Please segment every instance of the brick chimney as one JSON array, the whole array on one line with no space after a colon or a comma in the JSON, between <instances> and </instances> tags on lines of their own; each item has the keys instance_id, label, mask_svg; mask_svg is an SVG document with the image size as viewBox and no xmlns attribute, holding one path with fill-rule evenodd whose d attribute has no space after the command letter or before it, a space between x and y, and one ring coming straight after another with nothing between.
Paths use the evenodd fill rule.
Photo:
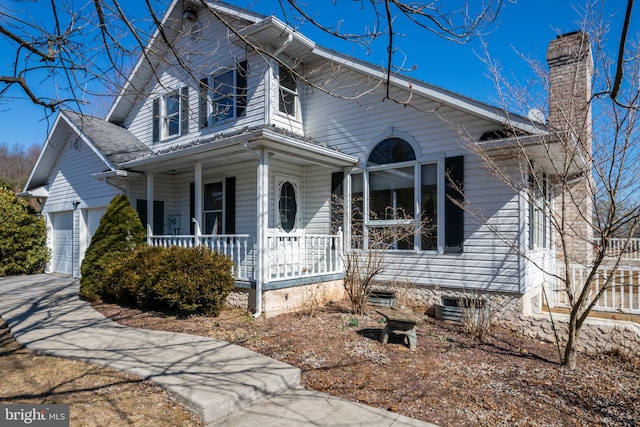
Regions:
<instances>
[{"instance_id":1,"label":"brick chimney","mask_svg":"<svg viewBox=\"0 0 640 427\"><path fill-rule=\"evenodd\" d=\"M585 33L578 31L559 36L548 45L547 60L549 68L549 108L548 127L557 135L559 146L563 148L565 153L564 161L569 163L559 168L569 167L569 176L560 177L556 187L555 196L557 214L564 217L557 219L559 224L563 224L562 233L566 248L560 247L560 236L556 237L557 246L556 255L561 262L566 256L571 263L589 264L593 256L593 228L590 223L593 209L592 200L591 181L592 137L591 131L592 123L591 105L593 62L589 40Z\"/></svg>"},{"instance_id":2,"label":"brick chimney","mask_svg":"<svg viewBox=\"0 0 640 427\"><path fill-rule=\"evenodd\" d=\"M549 68L549 114L548 121L549 127L563 138L573 134L587 153L591 153L591 105L593 62L590 45L587 34L580 31L576 31L559 36L549 44L546 57Z\"/></svg>"}]
</instances>

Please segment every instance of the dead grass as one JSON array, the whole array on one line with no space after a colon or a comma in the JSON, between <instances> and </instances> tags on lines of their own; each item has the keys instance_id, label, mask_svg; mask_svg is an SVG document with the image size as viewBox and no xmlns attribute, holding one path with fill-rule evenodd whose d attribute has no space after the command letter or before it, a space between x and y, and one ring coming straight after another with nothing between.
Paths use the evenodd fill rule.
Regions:
<instances>
[{"instance_id":1,"label":"dead grass","mask_svg":"<svg viewBox=\"0 0 640 427\"><path fill-rule=\"evenodd\" d=\"M578 370L568 371L557 363L557 352L553 345L530 339L508 330L493 327L485 343L472 340L458 328L427 317L419 322L417 329L417 349L411 351L397 338L384 345L378 341L384 323L371 307L366 315L352 315L345 303L316 309L313 315L291 314L256 320L239 310L225 310L219 318L192 317L184 319L110 305L95 306L98 310L120 323L132 326L196 334L232 342L298 367L302 370L302 383L307 387L444 426L638 426L640 418L640 362L634 358L627 359L609 355L579 357Z\"/></svg>"},{"instance_id":2,"label":"dead grass","mask_svg":"<svg viewBox=\"0 0 640 427\"><path fill-rule=\"evenodd\" d=\"M7 404L27 403L32 404L70 404L70 426L153 426L157 427L182 426L201 426L200 420L162 389L147 381L110 369L76 361L47 356L39 355L21 347L12 339L4 322L0 321L0 403Z\"/></svg>"}]
</instances>

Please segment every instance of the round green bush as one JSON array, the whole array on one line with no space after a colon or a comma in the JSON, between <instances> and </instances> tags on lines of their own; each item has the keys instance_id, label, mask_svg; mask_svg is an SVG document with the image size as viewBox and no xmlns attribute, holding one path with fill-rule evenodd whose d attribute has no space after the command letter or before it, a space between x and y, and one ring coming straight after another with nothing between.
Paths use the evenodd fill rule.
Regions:
<instances>
[{"instance_id":1,"label":"round green bush","mask_svg":"<svg viewBox=\"0 0 640 427\"><path fill-rule=\"evenodd\" d=\"M46 246L46 227L44 219L36 214L35 210L25 201L17 197L13 191L0 187L0 276L42 273L49 258L49 252Z\"/></svg>"},{"instance_id":2,"label":"round green bush","mask_svg":"<svg viewBox=\"0 0 640 427\"><path fill-rule=\"evenodd\" d=\"M121 257L113 259L105 269L104 279L110 289L105 290L103 298L112 298L123 304L130 304L150 309L175 312L182 315L199 314L218 316L223 307L226 298L236 283L231 273L233 263L230 258L203 247L188 248L174 247L164 248L141 246Z\"/></svg>"}]
</instances>

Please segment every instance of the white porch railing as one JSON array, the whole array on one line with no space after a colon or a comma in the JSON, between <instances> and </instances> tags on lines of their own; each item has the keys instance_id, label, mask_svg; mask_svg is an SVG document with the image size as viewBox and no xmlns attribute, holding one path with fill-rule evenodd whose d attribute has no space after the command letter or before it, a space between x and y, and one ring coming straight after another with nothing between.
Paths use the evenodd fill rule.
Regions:
<instances>
[{"instance_id":1,"label":"white porch railing","mask_svg":"<svg viewBox=\"0 0 640 427\"><path fill-rule=\"evenodd\" d=\"M233 269L232 274L238 280L253 280L255 277L255 271L256 263L254 257L254 239L248 234L236 234L232 235L202 235L198 236L190 235L159 235L150 237L150 244L154 246L169 247L167 246L191 247L199 245L205 246L214 251L230 257L233 262Z\"/></svg>"},{"instance_id":2,"label":"white porch railing","mask_svg":"<svg viewBox=\"0 0 640 427\"><path fill-rule=\"evenodd\" d=\"M304 234L299 235L282 233L270 235L268 239L269 265L269 281L306 277L343 272L341 255L342 233L334 235Z\"/></svg>"},{"instance_id":3,"label":"white porch railing","mask_svg":"<svg viewBox=\"0 0 640 427\"><path fill-rule=\"evenodd\" d=\"M612 268L603 265L598 270L589 294L593 296L602 289L607 279L611 277L612 283L605 291L594 307L595 311L618 312L633 314L640 314L640 267L620 267L614 272ZM569 301L564 282L558 279L553 289L552 306L557 307L569 307ZM572 266L570 276L574 293L583 287L590 270L582 266ZM564 277L564 267L559 267L557 271L559 277Z\"/></svg>"},{"instance_id":4,"label":"white porch railing","mask_svg":"<svg viewBox=\"0 0 640 427\"><path fill-rule=\"evenodd\" d=\"M331 235L309 234L288 234L283 233L269 235L267 244L268 262L267 282L339 273L343 273L341 254L342 246L342 234ZM257 249L253 238L247 234L235 235L156 235L150 237L150 245L165 247L171 246L190 247L202 245L232 258L234 264L233 271L234 277L238 280L255 280L257 276Z\"/></svg>"},{"instance_id":5,"label":"white porch railing","mask_svg":"<svg viewBox=\"0 0 640 427\"><path fill-rule=\"evenodd\" d=\"M640 260L640 238L629 239L629 243L625 251L624 248L628 239L622 238L613 238L608 240L605 250L605 257L610 258L616 258L620 257L625 260ZM599 246L602 244L599 238L593 241L594 245Z\"/></svg>"}]
</instances>

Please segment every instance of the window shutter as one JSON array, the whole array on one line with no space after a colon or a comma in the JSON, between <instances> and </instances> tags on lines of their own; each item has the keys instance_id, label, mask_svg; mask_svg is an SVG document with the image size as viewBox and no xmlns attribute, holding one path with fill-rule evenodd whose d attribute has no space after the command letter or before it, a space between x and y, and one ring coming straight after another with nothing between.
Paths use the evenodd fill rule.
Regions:
<instances>
[{"instance_id":1,"label":"window shutter","mask_svg":"<svg viewBox=\"0 0 640 427\"><path fill-rule=\"evenodd\" d=\"M153 118L152 123L152 142L158 142L160 138L160 100L161 99L157 98L153 100L152 113Z\"/></svg>"},{"instance_id":2,"label":"window shutter","mask_svg":"<svg viewBox=\"0 0 640 427\"><path fill-rule=\"evenodd\" d=\"M190 197L190 215L189 219L190 229L190 234L193 235L195 234L195 225L192 219L195 218L195 183L190 183L189 191Z\"/></svg>"},{"instance_id":3,"label":"window shutter","mask_svg":"<svg viewBox=\"0 0 640 427\"><path fill-rule=\"evenodd\" d=\"M464 227L464 211L462 207L457 204L464 202L464 156L458 156L445 159L446 182L445 197L445 253L463 253Z\"/></svg>"},{"instance_id":4,"label":"window shutter","mask_svg":"<svg viewBox=\"0 0 640 427\"><path fill-rule=\"evenodd\" d=\"M208 124L208 78L202 78L199 83L199 129L207 128Z\"/></svg>"},{"instance_id":5,"label":"window shutter","mask_svg":"<svg viewBox=\"0 0 640 427\"><path fill-rule=\"evenodd\" d=\"M245 115L247 103L247 88L248 64L246 60L245 60L237 64L236 75L236 117L240 117Z\"/></svg>"},{"instance_id":6,"label":"window shutter","mask_svg":"<svg viewBox=\"0 0 640 427\"><path fill-rule=\"evenodd\" d=\"M236 214L236 177L227 177L225 180L224 196L225 198L224 212L225 218L225 233L230 234L235 234L236 230L235 224Z\"/></svg>"},{"instance_id":7,"label":"window shutter","mask_svg":"<svg viewBox=\"0 0 640 427\"><path fill-rule=\"evenodd\" d=\"M181 130L180 134L183 135L189 133L189 89L188 85L181 88L180 94L181 114Z\"/></svg>"},{"instance_id":8,"label":"window shutter","mask_svg":"<svg viewBox=\"0 0 640 427\"><path fill-rule=\"evenodd\" d=\"M331 176L331 199L330 203L331 209L331 226L330 231L333 235L338 232L338 228L342 226L344 221L343 196L343 190L344 172L334 172Z\"/></svg>"}]
</instances>

